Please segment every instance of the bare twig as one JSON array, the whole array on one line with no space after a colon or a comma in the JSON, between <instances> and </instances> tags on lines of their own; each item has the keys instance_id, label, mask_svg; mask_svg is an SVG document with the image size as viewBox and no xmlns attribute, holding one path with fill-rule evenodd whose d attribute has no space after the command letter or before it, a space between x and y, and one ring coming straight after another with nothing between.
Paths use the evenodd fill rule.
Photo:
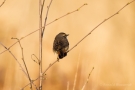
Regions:
<instances>
[{"instance_id":1,"label":"bare twig","mask_svg":"<svg viewBox=\"0 0 135 90\"><path fill-rule=\"evenodd\" d=\"M37 58L37 56L34 54L31 55L31 58L33 61L36 62L37 64L40 65L40 60ZM33 59L32 56L34 56L37 60ZM38 60L38 61L37 60Z\"/></svg>"},{"instance_id":2,"label":"bare twig","mask_svg":"<svg viewBox=\"0 0 135 90\"><path fill-rule=\"evenodd\" d=\"M41 6L41 15L42 15L44 7L45 1L46 0L43 0L43 2Z\"/></svg>"},{"instance_id":3,"label":"bare twig","mask_svg":"<svg viewBox=\"0 0 135 90\"><path fill-rule=\"evenodd\" d=\"M46 26L56 21L61 19L62 18L63 18L68 15L69 15L78 11L83 7L88 4L86 3L84 4L75 10L72 11L67 13L68 14L63 15L58 18L57 18L49 23L47 24L46 25ZM44 27L43 26L43 28L44 28Z\"/></svg>"},{"instance_id":4,"label":"bare twig","mask_svg":"<svg viewBox=\"0 0 135 90\"><path fill-rule=\"evenodd\" d=\"M6 0L4 0L0 5L0 7L3 6Z\"/></svg>"},{"instance_id":5,"label":"bare twig","mask_svg":"<svg viewBox=\"0 0 135 90\"><path fill-rule=\"evenodd\" d=\"M56 21L57 21L67 16L68 15L69 15L76 12L82 8L84 6L88 4L83 4L82 6L75 10L64 15L63 15L56 19L45 25L47 26L55 22ZM29 36L38 31L42 28L45 28L43 27L40 28L28 34L21 38L20 37L20 41ZM7 48L9 49L14 46L14 45L18 43L18 41L14 43L10 46ZM1 52L0 53L1 54L7 51L8 50L5 50Z\"/></svg>"},{"instance_id":6,"label":"bare twig","mask_svg":"<svg viewBox=\"0 0 135 90\"><path fill-rule=\"evenodd\" d=\"M5 49L9 51L9 52L13 57L16 61L20 67L22 71L23 71L27 78L29 76L27 74L20 63L12 52L4 45L0 42L0 43Z\"/></svg>"},{"instance_id":7,"label":"bare twig","mask_svg":"<svg viewBox=\"0 0 135 90\"><path fill-rule=\"evenodd\" d=\"M31 84L30 85L30 89L32 89L32 85L30 76L28 71L27 66L24 59L23 47L22 46L19 39L17 38L10 38L12 39L16 39L19 43L22 53L22 59L27 73L29 81Z\"/></svg>"},{"instance_id":8,"label":"bare twig","mask_svg":"<svg viewBox=\"0 0 135 90\"><path fill-rule=\"evenodd\" d=\"M51 65L52 67L57 61L58 63L58 59L55 61L47 67L43 73L44 76L45 74L48 70L50 67L51 69Z\"/></svg>"},{"instance_id":9,"label":"bare twig","mask_svg":"<svg viewBox=\"0 0 135 90\"><path fill-rule=\"evenodd\" d=\"M50 2L49 6L47 7L46 17L45 17L45 21L44 21L44 28L42 28L42 12L43 12L44 4L45 3L45 0L43 0L43 6L41 2L42 0L39 0L39 15L40 15L39 28L42 28L42 29L39 30L39 60L40 60L39 69L40 72L39 73L40 73L40 81L39 82L40 85L39 85L39 90L42 90L42 81L43 81L43 79L42 76L43 74L42 74L42 40L43 40L43 34L46 26L47 18L48 17L49 9L50 8L52 2L52 0ZM41 13L40 13L41 12ZM43 29L43 30L42 30Z\"/></svg>"},{"instance_id":10,"label":"bare twig","mask_svg":"<svg viewBox=\"0 0 135 90\"><path fill-rule=\"evenodd\" d=\"M43 73L42 77L47 74L45 74L51 67L52 66L57 62L59 61L57 60L55 61L47 67ZM41 76L37 77L34 81L33 79L33 82L39 79L40 77ZM22 89L26 88L30 83L29 83L22 88Z\"/></svg>"},{"instance_id":11,"label":"bare twig","mask_svg":"<svg viewBox=\"0 0 135 90\"><path fill-rule=\"evenodd\" d=\"M84 89L89 80L89 78L94 68L94 66L89 74L87 79L81 90L85 90Z\"/></svg>"},{"instance_id":12,"label":"bare twig","mask_svg":"<svg viewBox=\"0 0 135 90\"><path fill-rule=\"evenodd\" d=\"M39 68L40 66L39 70L40 68L40 85L39 89L43 90L42 89L42 80L43 82L42 78L42 74L43 76L42 71L42 43L44 31L46 27L46 24L49 11L52 1L53 0L51 0L49 6L47 6L47 10L45 19L44 23L44 27L42 31L42 28L40 32L39 30L40 35L39 39L40 37L40 45L39 46L40 50L39 54L40 58L39 56L40 61ZM42 21L41 18L42 20L42 15L44 6L45 0L43 0L43 4L42 6L41 0L40 1L41 12L40 17L40 27L39 28L43 27L42 26Z\"/></svg>"},{"instance_id":13,"label":"bare twig","mask_svg":"<svg viewBox=\"0 0 135 90\"><path fill-rule=\"evenodd\" d=\"M39 83L39 90L42 90L42 39L43 41L42 34L42 10L41 12L42 4L42 0L39 0L39 29L40 27L39 34L39 58L40 62L39 67L39 74L40 78Z\"/></svg>"},{"instance_id":14,"label":"bare twig","mask_svg":"<svg viewBox=\"0 0 135 90\"><path fill-rule=\"evenodd\" d=\"M45 19L44 23L44 27L42 31L42 39L43 37L46 26L46 24L48 16L49 10L53 0L51 0L49 6L47 6L47 10Z\"/></svg>"},{"instance_id":15,"label":"bare twig","mask_svg":"<svg viewBox=\"0 0 135 90\"><path fill-rule=\"evenodd\" d=\"M115 13L109 17L105 19L95 27L85 36L76 44L68 51L67 52L71 51L73 48L74 48L87 37L95 30L97 29L95 28L97 28L102 25L102 24L110 19L116 15L120 13L120 11L121 11L127 6L135 1L135 0L134 0L130 2L125 5L121 8Z\"/></svg>"},{"instance_id":16,"label":"bare twig","mask_svg":"<svg viewBox=\"0 0 135 90\"><path fill-rule=\"evenodd\" d=\"M28 84L24 86L21 90L25 90L23 89L25 88L31 83L28 83ZM36 79L31 81L33 82L39 79L41 77L39 77ZM37 88L37 90L38 90L38 89Z\"/></svg>"}]
</instances>

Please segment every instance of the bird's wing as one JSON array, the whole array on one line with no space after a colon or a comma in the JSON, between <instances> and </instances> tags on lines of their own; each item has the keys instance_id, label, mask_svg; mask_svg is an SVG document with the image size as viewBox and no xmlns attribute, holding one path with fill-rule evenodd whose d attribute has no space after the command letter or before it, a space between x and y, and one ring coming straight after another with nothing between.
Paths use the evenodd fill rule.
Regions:
<instances>
[{"instance_id":1,"label":"bird's wing","mask_svg":"<svg viewBox=\"0 0 135 90\"><path fill-rule=\"evenodd\" d=\"M57 39L54 41L53 47L53 51L59 51L61 48L61 41Z\"/></svg>"}]
</instances>

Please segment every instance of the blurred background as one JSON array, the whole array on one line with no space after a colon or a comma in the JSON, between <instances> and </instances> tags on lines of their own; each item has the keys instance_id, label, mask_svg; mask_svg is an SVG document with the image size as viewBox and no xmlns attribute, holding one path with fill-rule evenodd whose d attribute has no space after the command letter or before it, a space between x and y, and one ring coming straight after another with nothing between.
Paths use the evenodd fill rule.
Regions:
<instances>
[{"instance_id":1,"label":"blurred background","mask_svg":"<svg viewBox=\"0 0 135 90\"><path fill-rule=\"evenodd\" d=\"M83 86L86 81L89 74L94 66L94 69L90 76L89 81L84 90L135 90L135 27L135 2L124 8L120 13L101 25L90 35L71 51L70 51L66 57L61 60L49 69L46 74L48 74L43 78L47 78L43 82L43 90L67 90L67 85L69 85L69 90L73 89L76 72L77 72L76 84L74 90L80 90ZM131 0L53 0L49 13L47 24L52 21L65 14L75 10L85 3L89 4L79 10L79 11L65 17L47 26L44 34L43 43L43 71L53 62L57 59L57 54L54 54L52 50L53 42L56 35L60 32L64 32L70 35L69 36L68 39L70 43L70 49L81 39L93 29L97 25L102 21L113 14L121 8L127 3ZM39 0L6 0L5 4L0 8L0 42L4 44L7 47L11 46L16 40L11 39L12 37L17 38L21 38L33 31L39 28ZM25 86L29 81L23 72L18 64L8 51L0 54L0 90L18 90ZM22 40L21 43L24 50L24 58L26 62L30 75L33 80L39 76L39 68L38 64L31 59L31 55L34 54L39 58L39 31ZM16 57L24 68L22 61L21 50L18 43L10 49ZM43 15L43 21L46 14L46 9L48 4L50 0L46 0ZM0 44L0 52L5 50ZM34 83L38 86L38 80ZM29 90L29 86L24 89ZM4 0L0 0L1 4ZM78 71L77 68L77 63L78 65Z\"/></svg>"}]
</instances>

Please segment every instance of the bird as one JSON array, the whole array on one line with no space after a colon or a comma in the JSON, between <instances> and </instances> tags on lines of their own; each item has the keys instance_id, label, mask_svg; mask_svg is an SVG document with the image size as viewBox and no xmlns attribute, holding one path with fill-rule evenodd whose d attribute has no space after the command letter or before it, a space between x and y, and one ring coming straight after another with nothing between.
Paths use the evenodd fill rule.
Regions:
<instances>
[{"instance_id":1,"label":"bird","mask_svg":"<svg viewBox=\"0 0 135 90\"><path fill-rule=\"evenodd\" d=\"M57 34L54 40L53 45L53 51L57 53L58 55L57 59L59 60L60 59L65 58L63 57L67 56L67 52L69 48L69 43L67 37L68 36L70 35L63 32L59 32L61 33Z\"/></svg>"}]
</instances>

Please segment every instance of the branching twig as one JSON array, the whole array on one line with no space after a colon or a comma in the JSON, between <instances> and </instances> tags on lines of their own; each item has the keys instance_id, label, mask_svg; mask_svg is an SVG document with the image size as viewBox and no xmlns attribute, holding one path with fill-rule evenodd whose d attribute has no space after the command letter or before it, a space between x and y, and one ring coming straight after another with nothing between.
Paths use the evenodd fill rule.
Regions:
<instances>
[{"instance_id":1,"label":"branching twig","mask_svg":"<svg viewBox=\"0 0 135 90\"><path fill-rule=\"evenodd\" d=\"M46 27L46 24L49 11L52 1L53 0L51 0L49 6L47 6L47 10L45 19L44 23L44 27L42 31L42 29L40 30L39 31L39 41L40 41L39 45L40 43L39 48L39 58L40 62L39 66L40 76L40 83L39 90L42 90L42 85L43 81L42 78L43 80L42 76L43 78L42 67L42 43L44 31ZM40 21L39 24L40 22L39 28L43 27L42 26L42 15L44 6L45 0L43 0L43 4L42 6L41 0L40 0L39 5L41 6L39 6L41 9L41 11L40 10L39 8L39 12L41 12L41 13L40 16Z\"/></svg>"},{"instance_id":2,"label":"branching twig","mask_svg":"<svg viewBox=\"0 0 135 90\"><path fill-rule=\"evenodd\" d=\"M127 6L135 1L135 0L134 0L130 2L125 5L114 14L109 17L100 23L93 29L84 37L76 44L74 44L76 45L72 47L68 52L69 52L73 49L82 41L89 35L97 28L105 22L111 18L116 15ZM57 60L55 61L47 67L47 69L43 72L43 76L47 71L47 70L57 62L59 61ZM62 17L59 17L61 18L67 15L77 11L80 10L78 9L70 13L66 13L68 14L62 16ZM48 24L52 23L57 20L57 19L53 21ZM34 80L34 81L38 80L40 76L38 78ZM31 83L28 84L24 87L22 88L24 88L30 84ZM82 6L86 5L88 4L85 4ZM81 7L82 7L81 5L80 9ZM59 19L60 18L58 18L58 19Z\"/></svg>"},{"instance_id":3,"label":"branching twig","mask_svg":"<svg viewBox=\"0 0 135 90\"><path fill-rule=\"evenodd\" d=\"M45 74L51 67L52 66L57 62L59 61L57 60L55 61L47 67L43 73L42 77L47 74ZM23 89L29 85L31 83L29 83L22 88ZM40 77L40 76L34 80L33 81L33 82L39 79Z\"/></svg>"},{"instance_id":4,"label":"branching twig","mask_svg":"<svg viewBox=\"0 0 135 90\"><path fill-rule=\"evenodd\" d=\"M7 46L4 46L0 41L0 43L3 47L9 51L9 52L17 62L21 68L21 69L24 73L26 76L27 77L29 78L28 74L27 74L23 68L20 63L12 52L5 47ZM34 87L35 85L36 90L38 90L35 84L33 82ZM30 82L30 84L31 84L31 83Z\"/></svg>"},{"instance_id":5,"label":"branching twig","mask_svg":"<svg viewBox=\"0 0 135 90\"><path fill-rule=\"evenodd\" d=\"M44 7L45 1L46 0L43 0L43 2L41 8L41 15L42 15Z\"/></svg>"},{"instance_id":6,"label":"branching twig","mask_svg":"<svg viewBox=\"0 0 135 90\"><path fill-rule=\"evenodd\" d=\"M65 17L66 16L76 12L80 10L80 9L86 5L88 4L86 3L84 4L77 9L67 13L68 14L63 15L58 18L57 18L49 23L47 24L46 25L46 26L58 20L60 20L60 19ZM44 27L43 26L43 28L44 28Z\"/></svg>"},{"instance_id":7,"label":"branching twig","mask_svg":"<svg viewBox=\"0 0 135 90\"><path fill-rule=\"evenodd\" d=\"M22 59L27 73L30 84L30 89L32 89L32 85L30 76L25 62L24 57L23 48L21 44L19 39L17 38L10 38L13 39L17 39L17 40L19 43L21 49L22 55Z\"/></svg>"},{"instance_id":8,"label":"branching twig","mask_svg":"<svg viewBox=\"0 0 135 90\"><path fill-rule=\"evenodd\" d=\"M109 17L105 19L95 27L85 36L76 44L68 51L67 52L71 51L73 48L74 48L81 42L88 36L97 28L105 22L107 21L116 15L120 13L120 11L121 11L127 6L135 1L135 0L134 0L130 2L125 5L115 13Z\"/></svg>"},{"instance_id":9,"label":"branching twig","mask_svg":"<svg viewBox=\"0 0 135 90\"><path fill-rule=\"evenodd\" d=\"M49 13L49 10L53 0L51 0L49 6L47 6L46 18L45 16L44 27L42 31L42 38L43 38L44 32L46 27L46 22L47 22L48 14ZM45 0L44 0L45 1ZM44 3L44 2L43 2ZM44 4L43 5L44 5Z\"/></svg>"},{"instance_id":10,"label":"branching twig","mask_svg":"<svg viewBox=\"0 0 135 90\"><path fill-rule=\"evenodd\" d=\"M64 15L63 15L56 19L45 25L47 26L55 22L56 21L57 21L67 16L68 15L69 15L76 12L82 8L84 6L88 4L85 4L83 5L77 9ZM20 37L20 41L27 37L40 30L41 28L38 29L28 34L21 38ZM14 46L14 45L18 43L18 41L16 42L9 47L7 48L9 49ZM1 54L7 51L8 50L5 50L0 53ZM42 28L44 28L43 26Z\"/></svg>"},{"instance_id":11,"label":"branching twig","mask_svg":"<svg viewBox=\"0 0 135 90\"><path fill-rule=\"evenodd\" d=\"M84 89L89 80L89 78L94 68L94 66L89 74L87 79L81 90L85 90Z\"/></svg>"},{"instance_id":12,"label":"branching twig","mask_svg":"<svg viewBox=\"0 0 135 90\"><path fill-rule=\"evenodd\" d=\"M28 84L24 86L21 90L25 90L23 89L25 88L31 83L28 83ZM36 79L31 81L33 82L39 79L41 77L39 77ZM37 90L38 90L38 89L37 88Z\"/></svg>"},{"instance_id":13,"label":"branching twig","mask_svg":"<svg viewBox=\"0 0 135 90\"><path fill-rule=\"evenodd\" d=\"M27 78L28 76L24 69L20 63L12 52L4 45L0 42L1 45L8 51L9 51L9 52L13 57L16 61L20 67L22 71L23 71Z\"/></svg>"},{"instance_id":14,"label":"branching twig","mask_svg":"<svg viewBox=\"0 0 135 90\"><path fill-rule=\"evenodd\" d=\"M39 61L40 59L39 72L40 79L39 82L39 90L42 90L42 76L41 78L42 74L42 17L41 10L42 4L42 0L39 0L39 29L40 27L39 32Z\"/></svg>"},{"instance_id":15,"label":"branching twig","mask_svg":"<svg viewBox=\"0 0 135 90\"><path fill-rule=\"evenodd\" d=\"M0 5L1 8L2 4L3 6L6 0L4 0Z\"/></svg>"}]
</instances>

